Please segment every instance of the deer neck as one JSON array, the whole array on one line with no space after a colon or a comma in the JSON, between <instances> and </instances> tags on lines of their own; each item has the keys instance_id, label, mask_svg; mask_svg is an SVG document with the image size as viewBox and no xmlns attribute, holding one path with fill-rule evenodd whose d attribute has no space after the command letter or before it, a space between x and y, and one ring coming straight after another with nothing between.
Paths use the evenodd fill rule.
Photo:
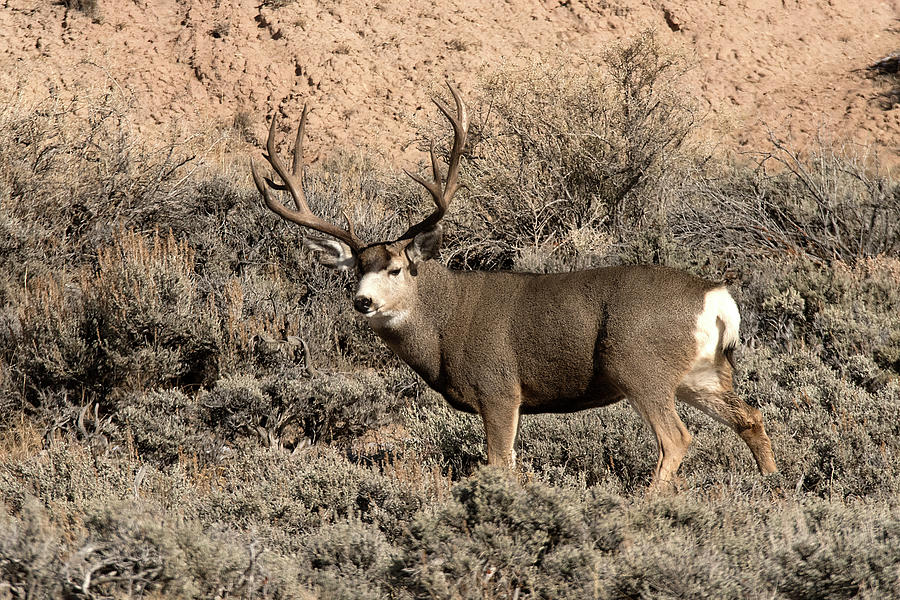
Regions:
<instances>
[{"instance_id":1,"label":"deer neck","mask_svg":"<svg viewBox=\"0 0 900 600\"><path fill-rule=\"evenodd\" d=\"M416 276L417 282L416 293L409 311L402 318L384 322L369 322L373 329L395 353L435 389L439 389L442 370L441 340L448 324L454 320L464 283L461 274L448 269L436 261L430 260L421 264Z\"/></svg>"}]
</instances>

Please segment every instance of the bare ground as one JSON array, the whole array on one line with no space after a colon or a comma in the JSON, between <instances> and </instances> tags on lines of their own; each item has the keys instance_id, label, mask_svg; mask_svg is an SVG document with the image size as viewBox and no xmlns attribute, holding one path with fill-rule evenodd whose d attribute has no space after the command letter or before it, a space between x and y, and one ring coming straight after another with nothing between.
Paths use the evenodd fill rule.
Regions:
<instances>
[{"instance_id":1,"label":"bare ground","mask_svg":"<svg viewBox=\"0 0 900 600\"><path fill-rule=\"evenodd\" d=\"M281 104L284 116L295 120L304 101L315 107L309 134L312 159L339 149L378 156L388 164L401 164L414 158L413 127L435 86L444 78L460 82L465 92L483 72L545 52L590 53L649 27L657 30L663 43L684 53L694 65L687 78L689 89L708 111L707 125L731 148L762 150L769 131L802 146L815 139L871 146L887 163L896 164L900 146L900 106L885 105L886 83L871 76L866 67L900 47L900 0L719 0L647 1L633 0L500 1L470 0L391 2L288 0L70 0L70 4L4 0L0 15L0 99L9 104L36 103L54 90L60 98L111 89L135 108L135 126L149 139L219 127L249 126L251 140L263 136L265 114Z\"/></svg>"}]
</instances>

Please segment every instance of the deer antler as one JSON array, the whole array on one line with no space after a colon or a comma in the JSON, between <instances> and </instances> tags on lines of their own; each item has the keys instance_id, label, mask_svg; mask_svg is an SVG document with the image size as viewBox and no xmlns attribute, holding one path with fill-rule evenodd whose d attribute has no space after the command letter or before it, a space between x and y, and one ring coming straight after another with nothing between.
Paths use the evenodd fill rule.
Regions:
<instances>
[{"instance_id":1,"label":"deer antler","mask_svg":"<svg viewBox=\"0 0 900 600\"><path fill-rule=\"evenodd\" d=\"M450 203L459 186L457 181L461 156L466 140L469 123L467 111L458 90L448 82L448 86L456 103L456 116L452 114L449 108L437 99L433 101L450 122L454 131L454 140L450 155L447 177L443 185L440 170L432 144L430 154L433 179L429 181L410 171L405 171L409 176L428 190L436 205L436 209L430 215L420 222L411 226L399 239L409 239L421 232L435 227L445 214Z\"/></svg>"},{"instance_id":2,"label":"deer antler","mask_svg":"<svg viewBox=\"0 0 900 600\"><path fill-rule=\"evenodd\" d=\"M284 184L279 184L268 178L261 177L251 158L251 170L255 185L269 209L284 219L334 237L344 242L356 253L364 246L356 235L348 214L344 213L348 229L338 227L313 214L306 201L301 182L297 177L302 177L302 145L308 107L304 106L293 151L292 172L288 171L277 155L274 141L276 125L276 118L274 114L270 125L264 156ZM277 190L287 190L292 197L297 208L293 210L286 207L269 193L268 187Z\"/></svg>"}]
</instances>

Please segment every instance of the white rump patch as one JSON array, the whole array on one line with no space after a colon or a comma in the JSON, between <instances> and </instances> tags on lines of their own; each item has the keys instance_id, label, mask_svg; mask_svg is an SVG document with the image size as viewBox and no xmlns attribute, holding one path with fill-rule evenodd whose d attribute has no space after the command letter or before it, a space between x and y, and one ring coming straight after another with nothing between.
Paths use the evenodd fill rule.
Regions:
<instances>
[{"instance_id":1,"label":"white rump patch","mask_svg":"<svg viewBox=\"0 0 900 600\"><path fill-rule=\"evenodd\" d=\"M716 352L720 342L720 330L717 322L720 318L724 326L721 336L722 349L738 344L740 315L736 304L726 288L721 287L706 293L703 310L698 317L694 334L697 344L697 353L689 371L679 384L677 392L680 398L692 403L715 418L719 419L715 410L710 412L708 403L714 400L722 390L721 365L717 360Z\"/></svg>"},{"instance_id":2,"label":"white rump patch","mask_svg":"<svg viewBox=\"0 0 900 600\"><path fill-rule=\"evenodd\" d=\"M703 362L714 362L720 334L716 319L721 319L724 324L724 330L722 334L722 349L737 345L739 341L740 314L736 304L726 288L722 287L707 292L703 310L698 317L695 332L695 338L697 342L697 353L695 364Z\"/></svg>"}]
</instances>

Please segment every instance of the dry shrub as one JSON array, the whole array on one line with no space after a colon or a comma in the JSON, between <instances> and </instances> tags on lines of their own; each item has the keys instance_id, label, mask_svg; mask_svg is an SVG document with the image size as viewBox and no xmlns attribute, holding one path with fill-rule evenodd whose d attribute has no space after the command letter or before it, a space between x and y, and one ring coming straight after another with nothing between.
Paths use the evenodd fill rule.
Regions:
<instances>
[{"instance_id":1,"label":"dry shrub","mask_svg":"<svg viewBox=\"0 0 900 600\"><path fill-rule=\"evenodd\" d=\"M458 246L451 248L451 260L465 264L509 267L515 264L537 270L561 264L570 265L583 254L597 254L627 231L657 220L665 202L663 190L678 182L684 166L696 161L697 144L689 140L697 125L696 109L678 85L685 68L683 61L662 48L651 31L609 49L600 57L550 56L521 68L503 68L485 80L483 96L473 102L480 117L473 126L463 173L469 192L454 205L452 219L460 228ZM582 258L578 264L590 263L590 258Z\"/></svg>"},{"instance_id":2,"label":"dry shrub","mask_svg":"<svg viewBox=\"0 0 900 600\"><path fill-rule=\"evenodd\" d=\"M94 509L89 512L84 524L87 534L67 562L64 570L65 586L70 594L92 598L141 596L156 593L166 597L191 598L291 598L302 600L312 597L297 582L296 569L286 561L267 555L262 544L229 528L216 527L204 530L196 521L171 521L154 507L139 507L129 501Z\"/></svg>"},{"instance_id":3,"label":"dry shrub","mask_svg":"<svg viewBox=\"0 0 900 600\"><path fill-rule=\"evenodd\" d=\"M390 595L389 572L397 552L378 528L352 520L325 526L305 539L304 560L310 584L316 588L321 597L352 600L378 599Z\"/></svg>"},{"instance_id":4,"label":"dry shrub","mask_svg":"<svg viewBox=\"0 0 900 600\"><path fill-rule=\"evenodd\" d=\"M738 436L693 410L683 415L695 436L680 495L647 499L641 493L654 464L652 435L626 404L570 415L526 417L519 442L521 480L477 466L484 460L483 432L478 418L453 411L402 368L348 306L352 278L317 266L302 247L299 231L263 208L242 167L212 176L186 171L183 145L150 151L129 135L127 115L109 101L0 113L0 428L30 442L0 456L0 595L43 597L305 597L305 587L329 597L784 597L898 597L900 589L896 560L900 453L897 417L900 295L895 228L896 182L868 168L822 157L809 161L779 148L765 162L782 161L777 174L734 163L721 165L718 178L692 170L706 159L691 140L694 111L676 89L681 68L646 34L611 50L601 61L553 61L489 78L485 100L473 99L472 143L462 174L467 184L452 210L446 255L453 263L558 270L623 259L674 264L717 279L727 271L744 316L737 385L742 396L763 410L782 473L762 480ZM364 161L343 157L305 177L306 196L316 212L336 222L347 208L364 239L388 239L407 226L406 209L424 206L420 189L386 181ZM360 451L387 422L397 443ZM308 342L318 374L308 370L298 338ZM395 416L407 401L402 425Z\"/></svg>"},{"instance_id":5,"label":"dry shrub","mask_svg":"<svg viewBox=\"0 0 900 600\"><path fill-rule=\"evenodd\" d=\"M649 483L649 478L655 465L656 451L652 434L640 417L628 404L623 402L613 406L566 415L540 415L524 417L521 422L518 455L524 467L548 483L560 485L576 480L589 487L602 484L611 485L623 491L638 493ZM690 471L693 463L688 458L684 470Z\"/></svg>"},{"instance_id":6,"label":"dry shrub","mask_svg":"<svg viewBox=\"0 0 900 600\"><path fill-rule=\"evenodd\" d=\"M136 389L173 385L192 386L212 383L217 375L221 333L214 307L204 307L196 285L193 251L183 242L178 242L172 234L162 236L155 232L149 239L132 231L122 231L115 236L112 246L98 251L98 271L82 283L85 318L96 334L95 342L102 361L100 366L111 384Z\"/></svg>"},{"instance_id":7,"label":"dry shrub","mask_svg":"<svg viewBox=\"0 0 900 600\"><path fill-rule=\"evenodd\" d=\"M900 51L895 50L869 66L868 69L870 78L881 78L883 89L880 98L881 107L885 110L890 110L895 108L900 102Z\"/></svg>"},{"instance_id":8,"label":"dry shrub","mask_svg":"<svg viewBox=\"0 0 900 600\"><path fill-rule=\"evenodd\" d=\"M47 513L34 497L28 497L22 504L17 516L9 514L0 508L0 595L13 598L24 598L51 597L60 593L61 587L58 575L62 567L60 558L55 549L58 541L59 533L50 522Z\"/></svg>"},{"instance_id":9,"label":"dry shrub","mask_svg":"<svg viewBox=\"0 0 900 600\"><path fill-rule=\"evenodd\" d=\"M772 567L766 576L780 596L794 600L857 598L873 599L896 596L900 589L900 567L893 549L900 540L900 519L895 506L893 510L861 503L846 505L811 501L802 511L787 511L783 519L784 530L774 553L768 560ZM861 525L860 518L866 523Z\"/></svg>"},{"instance_id":10,"label":"dry shrub","mask_svg":"<svg viewBox=\"0 0 900 600\"><path fill-rule=\"evenodd\" d=\"M900 263L896 258L861 259L853 265L837 262L826 266L809 260L785 261L768 260L747 262L743 285L735 290L743 310L742 336L751 344L774 345L789 351L805 347L815 350L826 363L842 372L854 356L869 356L878 367L896 376L900 372Z\"/></svg>"},{"instance_id":11,"label":"dry shrub","mask_svg":"<svg viewBox=\"0 0 900 600\"><path fill-rule=\"evenodd\" d=\"M98 23L101 16L100 4L99 0L63 0L63 4L69 9L78 10Z\"/></svg>"},{"instance_id":12,"label":"dry shrub","mask_svg":"<svg viewBox=\"0 0 900 600\"><path fill-rule=\"evenodd\" d=\"M104 398L117 390L172 385L192 386L213 381L218 371L217 361L221 336L217 316L199 297L193 269L193 252L183 243L177 242L172 235L146 238L132 231L117 233L111 246L99 249L97 269L80 268L74 281L62 282L52 277L37 277L27 283L17 300L16 327L4 332L4 358L24 384L33 400L42 390L67 389L79 395Z\"/></svg>"},{"instance_id":13,"label":"dry shrub","mask_svg":"<svg viewBox=\"0 0 900 600\"><path fill-rule=\"evenodd\" d=\"M109 244L114 233L124 225L142 231L149 231L187 220L191 185L184 176L184 167L194 159L183 141L174 140L159 148L151 148L134 137L128 113L132 108L111 90L97 96L67 100L52 96L36 106L0 114L0 142L5 146L0 161L0 197L6 198L0 211L0 230L5 252L0 254L0 263L18 280L25 271L36 273L91 261L98 246Z\"/></svg>"},{"instance_id":14,"label":"dry shrub","mask_svg":"<svg viewBox=\"0 0 900 600\"><path fill-rule=\"evenodd\" d=\"M456 478L466 477L475 471L486 459L483 428L481 421L477 416L453 409L441 398L433 392L424 397L429 401L417 403L404 407L402 414L409 433L408 448L423 462L440 466L442 472Z\"/></svg>"},{"instance_id":15,"label":"dry shrub","mask_svg":"<svg viewBox=\"0 0 900 600\"><path fill-rule=\"evenodd\" d=\"M102 402L98 422L115 416L120 399L171 386L187 391L214 384L222 374L289 371L311 357L320 369L357 363L384 364L396 361L354 314L347 301L351 279L318 266L302 246L296 227L286 224L265 209L247 181L237 182L234 172L187 178L183 167L190 158L177 143L160 150L148 150L130 135L127 116L110 96L93 105L83 100L64 105L51 100L35 109L2 113L0 132L5 151L0 157L0 226L9 236L0 235L5 251L0 257L0 380L3 417L22 409L40 412L50 432L68 432L84 439L75 422L84 407L92 414ZM311 173L305 178L309 202L324 216L335 219L350 198L359 233L375 240L400 227L397 215L377 206L379 185L366 166L347 158L333 166L344 173ZM203 440L171 434L173 438L199 444ZM161 455L171 456L173 447L162 442ZM338 420L325 417L328 428Z\"/></svg>"},{"instance_id":16,"label":"dry shrub","mask_svg":"<svg viewBox=\"0 0 900 600\"><path fill-rule=\"evenodd\" d=\"M71 300L77 285L60 277L38 276L26 282L25 287L10 299L7 324L0 332L0 347L12 381L21 392L33 398L42 392L71 387L83 388L97 376L90 344L82 337L83 322L79 305Z\"/></svg>"},{"instance_id":17,"label":"dry shrub","mask_svg":"<svg viewBox=\"0 0 900 600\"><path fill-rule=\"evenodd\" d=\"M114 501L105 506L87 508L87 513L79 513L80 530L75 539L51 521L47 510L33 497L28 497L15 517L0 511L0 521L4 526L0 535L0 571L3 575L0 591L14 598L125 598L157 594L161 597L196 598L287 598L303 600L313 598L297 582L296 568L281 557L268 554L259 542L228 528L202 529L196 521L170 520L152 503L148 506L132 502Z\"/></svg>"},{"instance_id":18,"label":"dry shrub","mask_svg":"<svg viewBox=\"0 0 900 600\"><path fill-rule=\"evenodd\" d=\"M766 412L767 425L783 477L793 485L795 490L813 493L825 497L890 497L900 492L900 472L896 467L900 454L900 425L895 417L895 399L900 396L900 379L887 379L879 384L869 381L857 383L807 350L788 352L759 348L744 358L738 384L748 398L754 398L770 407ZM857 368L866 361L863 356L847 362Z\"/></svg>"},{"instance_id":19,"label":"dry shrub","mask_svg":"<svg viewBox=\"0 0 900 600\"><path fill-rule=\"evenodd\" d=\"M219 464L231 439L222 437L220 427L206 424L204 418L208 413L195 396L190 396L176 389L127 393L118 400L114 413L115 420L121 427L118 437L122 443L129 444L140 457L162 467L175 464L189 456L201 467Z\"/></svg>"},{"instance_id":20,"label":"dry shrub","mask_svg":"<svg viewBox=\"0 0 900 600\"><path fill-rule=\"evenodd\" d=\"M760 157L756 165L729 165L715 177L697 178L694 183L695 190L672 223L676 239L684 243L737 257L755 257L804 258L825 264L836 261L852 264L860 260L884 255L895 256L900 252L900 230L895 226L900 219L900 185L881 171L877 162L857 149L837 148L823 144L805 156L773 135L771 139L771 150Z\"/></svg>"},{"instance_id":21,"label":"dry shrub","mask_svg":"<svg viewBox=\"0 0 900 600\"><path fill-rule=\"evenodd\" d=\"M264 447L295 449L309 443L348 443L365 433L390 423L399 411L399 398L391 391L388 380L369 372L334 374L316 374L309 378L295 372L283 371L260 380L243 375L219 380L211 390L198 398L197 402L202 406L208 426L223 427L226 437L231 438L237 435L247 435L257 438Z\"/></svg>"},{"instance_id":22,"label":"dry shrub","mask_svg":"<svg viewBox=\"0 0 900 600\"><path fill-rule=\"evenodd\" d=\"M405 551L395 568L399 582L417 596L435 597L517 597L585 597L592 590L598 554L590 540L590 530L580 510L581 505L572 494L539 485L520 486L513 475L497 469L487 468L453 487L453 499L434 512L423 512L411 523L409 535L404 541Z\"/></svg>"}]
</instances>

